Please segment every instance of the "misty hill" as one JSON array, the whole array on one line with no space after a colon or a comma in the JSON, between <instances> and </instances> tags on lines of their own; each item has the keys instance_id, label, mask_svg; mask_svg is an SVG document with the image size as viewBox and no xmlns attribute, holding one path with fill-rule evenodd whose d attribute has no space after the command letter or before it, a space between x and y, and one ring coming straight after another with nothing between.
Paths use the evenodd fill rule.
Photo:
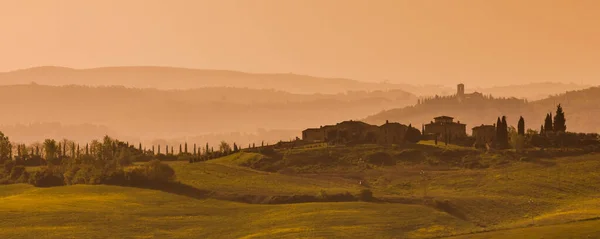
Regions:
<instances>
[{"instance_id":1,"label":"misty hill","mask_svg":"<svg viewBox=\"0 0 600 239\"><path fill-rule=\"evenodd\" d=\"M564 93L568 91L574 91L592 87L588 85L581 85L573 83L568 83L545 82L543 83L534 83L518 85L499 86L487 88L476 88L475 90L479 92L485 92L486 94L490 94L496 97L504 97L508 98L512 97L521 98L525 98L531 101L543 99L555 95Z\"/></svg>"},{"instance_id":2,"label":"misty hill","mask_svg":"<svg viewBox=\"0 0 600 239\"><path fill-rule=\"evenodd\" d=\"M62 67L44 66L8 72L0 73L0 85L28 84L34 81L38 84L59 86L68 85L110 86L117 85L134 88L153 88L166 90L173 89L187 89L211 87L231 87L257 89L271 89L300 94L311 94L315 93L330 94L342 93L349 91L368 91L400 89L419 95L432 95L447 91L448 88L433 85L415 86L407 84L377 83L363 82L349 79L335 78L325 78L294 74L260 74L221 70L208 70L166 67L143 66L139 67L109 67L86 69L75 69Z\"/></svg>"},{"instance_id":3,"label":"misty hill","mask_svg":"<svg viewBox=\"0 0 600 239\"><path fill-rule=\"evenodd\" d=\"M64 125L77 125L86 124L100 126L121 136L133 136L148 140L197 136L205 134L220 134L230 132L255 132L261 128L267 130L275 129L294 130L299 134L301 129L351 119L358 119L382 110L405 106L416 102L416 96L399 90L367 92L351 92L343 94L294 94L280 91L234 88L205 88L190 90L174 90L134 89L121 87L50 86L30 84L24 85L0 86L0 106L5 113L0 118L0 125L8 126L18 124L23 125L13 129L21 129L31 123L60 122ZM30 139L31 131L24 128L21 136L19 130L11 130L13 138ZM101 132L97 128L91 127L88 132L95 134ZM74 133L56 137L57 138L72 138ZM40 138L48 132L38 131ZM59 132L54 129L49 132Z\"/></svg>"},{"instance_id":4,"label":"misty hill","mask_svg":"<svg viewBox=\"0 0 600 239\"><path fill-rule=\"evenodd\" d=\"M474 94L460 103L455 96L440 97L428 100L418 105L384 111L366 118L366 123L381 124L387 120L405 123L411 123L415 126L430 122L435 116L444 115L453 116L457 120L467 124L467 133L471 134L471 128L482 124L494 124L498 116L507 115L509 125L516 126L519 116L523 116L526 121L526 127L531 129L538 130L543 122L546 114L554 112L558 103L562 104L567 116L567 131L584 132L600 132L600 126L596 120L600 115L600 108L598 104L600 100L600 87L595 87L582 90L572 91L541 100L530 102L515 98L492 98L478 94Z\"/></svg>"}]
</instances>

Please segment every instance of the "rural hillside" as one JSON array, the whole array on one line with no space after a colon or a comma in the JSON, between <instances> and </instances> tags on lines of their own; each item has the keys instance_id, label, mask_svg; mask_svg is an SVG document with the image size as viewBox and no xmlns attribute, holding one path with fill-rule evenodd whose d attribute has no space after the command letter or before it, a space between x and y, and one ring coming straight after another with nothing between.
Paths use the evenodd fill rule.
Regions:
<instances>
[{"instance_id":1,"label":"rural hillside","mask_svg":"<svg viewBox=\"0 0 600 239\"><path fill-rule=\"evenodd\" d=\"M541 100L529 102L514 98L489 98L489 96L475 94L461 102L454 96L441 97L424 100L418 105L384 111L366 118L364 121L375 124L381 124L388 120L409 123L416 126L432 121L434 116L445 115L451 116L467 125L470 134L470 128L483 124L492 124L496 122L497 117L507 115L509 125L516 126L519 116L523 116L526 121L526 127L535 130L539 130L546 114L552 112L558 103L562 105L568 115L569 131L580 132L600 132L600 127L595 120L600 116L600 109L597 104L600 100L600 87L594 87L586 89L568 92Z\"/></svg>"},{"instance_id":2,"label":"rural hillside","mask_svg":"<svg viewBox=\"0 0 600 239\"><path fill-rule=\"evenodd\" d=\"M165 90L178 89L189 89L211 87L232 87L256 89L271 89L300 94L312 94L316 93L327 94L344 93L350 91L403 90L418 95L430 95L441 94L447 91L451 93L451 89L435 85L415 86L407 84L384 83L372 83L340 78L328 78L300 75L291 73L285 74L262 74L223 70L210 70L164 67L143 66L135 67L110 67L86 69L75 69L63 67L45 66L0 73L0 85L27 84L34 81L39 84L59 86L64 85L110 86L117 85L133 88L152 88Z\"/></svg>"},{"instance_id":3,"label":"rural hillside","mask_svg":"<svg viewBox=\"0 0 600 239\"><path fill-rule=\"evenodd\" d=\"M400 90L365 92L350 92L342 94L294 94L280 91L236 88L203 88L191 90L173 90L135 89L120 87L52 86L31 84L24 85L0 86L0 105L6 113L0 120L1 130L11 134L12 138L18 141L40 140L40 136L56 138L63 138L87 140L108 134L125 138L134 137L140 140L169 139L181 137L193 137L208 134L221 134L233 132L238 134L255 133L260 129L271 130L293 130L285 138L281 134L262 138L258 141L288 139L299 134L301 129L317 125L337 122L348 119L357 119L384 110L413 104L417 101L415 96ZM38 124L61 122L61 126L38 127ZM227 137L240 143L249 143L250 138L242 140ZM224 139L215 137L216 143Z\"/></svg>"},{"instance_id":4,"label":"rural hillside","mask_svg":"<svg viewBox=\"0 0 600 239\"><path fill-rule=\"evenodd\" d=\"M512 85L500 86L485 88L475 88L475 91L481 92L485 92L486 94L490 94L496 97L503 97L508 98L512 97L519 98L525 98L531 101L547 98L551 96L560 94L564 93L568 91L572 91L585 89L592 87L589 85L581 85L573 83L564 83L546 82L544 83L533 83L518 85Z\"/></svg>"}]
</instances>

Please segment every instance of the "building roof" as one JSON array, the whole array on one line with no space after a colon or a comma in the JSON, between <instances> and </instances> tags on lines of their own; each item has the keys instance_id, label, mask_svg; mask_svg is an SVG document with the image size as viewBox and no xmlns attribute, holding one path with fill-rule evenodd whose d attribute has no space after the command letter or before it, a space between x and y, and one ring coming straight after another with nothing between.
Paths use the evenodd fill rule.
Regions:
<instances>
[{"instance_id":1,"label":"building roof","mask_svg":"<svg viewBox=\"0 0 600 239\"><path fill-rule=\"evenodd\" d=\"M482 125L471 128L474 130L484 128L495 128L495 126L493 125L483 125L482 123Z\"/></svg>"},{"instance_id":2,"label":"building roof","mask_svg":"<svg viewBox=\"0 0 600 239\"><path fill-rule=\"evenodd\" d=\"M309 128L304 130L303 131L303 132L314 131L318 131L322 129L320 128Z\"/></svg>"},{"instance_id":3,"label":"building roof","mask_svg":"<svg viewBox=\"0 0 600 239\"><path fill-rule=\"evenodd\" d=\"M447 116L439 116L437 117L433 118L435 119L455 119L453 117Z\"/></svg>"}]
</instances>

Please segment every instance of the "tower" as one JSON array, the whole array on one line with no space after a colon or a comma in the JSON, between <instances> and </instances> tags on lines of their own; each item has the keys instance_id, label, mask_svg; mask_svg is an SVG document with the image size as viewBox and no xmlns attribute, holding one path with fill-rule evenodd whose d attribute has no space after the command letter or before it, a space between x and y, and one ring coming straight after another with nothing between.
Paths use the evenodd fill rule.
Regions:
<instances>
[{"instance_id":1,"label":"tower","mask_svg":"<svg viewBox=\"0 0 600 239\"><path fill-rule=\"evenodd\" d=\"M457 93L456 97L459 103L462 103L465 98L465 92L464 83L463 85L462 83L457 85Z\"/></svg>"},{"instance_id":2,"label":"tower","mask_svg":"<svg viewBox=\"0 0 600 239\"><path fill-rule=\"evenodd\" d=\"M464 97L465 89L465 88L464 84L460 83L462 84L458 84L457 87L457 96L462 97L460 98Z\"/></svg>"}]
</instances>

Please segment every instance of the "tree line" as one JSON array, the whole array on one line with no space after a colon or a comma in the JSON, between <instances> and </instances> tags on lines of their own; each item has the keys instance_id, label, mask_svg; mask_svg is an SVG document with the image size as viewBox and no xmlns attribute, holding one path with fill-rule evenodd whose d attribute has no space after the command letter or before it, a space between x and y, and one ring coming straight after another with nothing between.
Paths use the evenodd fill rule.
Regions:
<instances>
[{"instance_id":1,"label":"tree line","mask_svg":"<svg viewBox=\"0 0 600 239\"><path fill-rule=\"evenodd\" d=\"M553 118L552 113L548 113L545 118L543 123L538 131L530 129L526 130L525 119L521 116L518 121L517 128L509 127L505 116L499 117L495 125L496 129L493 146L498 149L502 149L513 148L519 150L529 147L537 147L541 148L550 147L582 147L595 146L600 144L598 134L594 133L581 133L567 132L567 127L565 113L560 103L558 104Z\"/></svg>"}]
</instances>

